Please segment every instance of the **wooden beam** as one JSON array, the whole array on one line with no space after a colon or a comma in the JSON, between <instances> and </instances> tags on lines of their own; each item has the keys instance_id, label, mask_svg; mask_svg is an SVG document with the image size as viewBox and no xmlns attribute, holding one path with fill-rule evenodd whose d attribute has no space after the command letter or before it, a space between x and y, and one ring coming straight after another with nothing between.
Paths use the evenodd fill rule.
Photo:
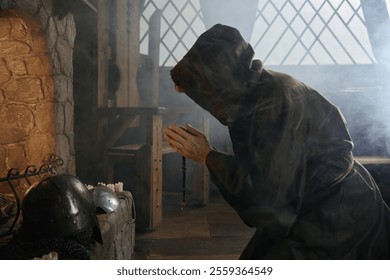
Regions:
<instances>
[{"instance_id":1,"label":"wooden beam","mask_svg":"<svg viewBox=\"0 0 390 280\"><path fill-rule=\"evenodd\" d=\"M128 7L129 5L128 0L120 1L116 0L115 18L111 19L115 21L115 31L116 37L115 48L115 62L119 70L120 74L120 81L118 90L116 92L116 107L126 107L131 106L129 99L130 95L129 88L129 78L128 80L129 66L129 33L128 29L133 27L128 25L129 17ZM136 104L132 106L138 106Z\"/></svg>"},{"instance_id":2,"label":"wooden beam","mask_svg":"<svg viewBox=\"0 0 390 280\"><path fill-rule=\"evenodd\" d=\"M162 119L160 115L146 116L146 134L147 132L146 144L142 147L137 155L136 166L136 175L137 183L134 190L135 196L136 197L135 204L137 208L137 216L136 227L141 230L146 229L155 229L162 221L162 135L161 131L162 125Z\"/></svg>"},{"instance_id":3,"label":"wooden beam","mask_svg":"<svg viewBox=\"0 0 390 280\"><path fill-rule=\"evenodd\" d=\"M103 107L107 106L107 100L108 102L107 93L107 88L108 84L107 81L108 55L109 51L108 36L109 32L108 17L108 12L107 5L108 1L104 0L98 0L98 18L97 22L98 36L98 82L97 80L98 92L97 103L98 107Z\"/></svg>"},{"instance_id":4,"label":"wooden beam","mask_svg":"<svg viewBox=\"0 0 390 280\"><path fill-rule=\"evenodd\" d=\"M161 20L162 10L156 10L150 18L149 31L149 43L148 56L149 58L148 63L149 63L148 67L150 71L151 97L151 106L158 106L159 102L159 74L160 68L159 70L160 48L160 38Z\"/></svg>"},{"instance_id":5,"label":"wooden beam","mask_svg":"<svg viewBox=\"0 0 390 280\"><path fill-rule=\"evenodd\" d=\"M151 207L151 228L154 228L159 225L162 221L162 132L162 117L158 115L149 116L148 124L147 133L151 133L147 137L148 145L150 148L150 175L151 201L152 202Z\"/></svg>"},{"instance_id":6,"label":"wooden beam","mask_svg":"<svg viewBox=\"0 0 390 280\"><path fill-rule=\"evenodd\" d=\"M355 159L359 162L364 165L390 165L390 157L371 156L355 156Z\"/></svg>"},{"instance_id":7,"label":"wooden beam","mask_svg":"<svg viewBox=\"0 0 390 280\"><path fill-rule=\"evenodd\" d=\"M163 107L130 107L108 108L103 108L98 108L97 112L100 117L122 117L134 115L161 115L166 114L166 109Z\"/></svg>"},{"instance_id":8,"label":"wooden beam","mask_svg":"<svg viewBox=\"0 0 390 280\"><path fill-rule=\"evenodd\" d=\"M140 26L141 10L143 10L140 5L143 5L143 1L139 0L129 0L129 13L127 18L129 26L128 30L129 42L129 46L127 50L129 54L128 57L128 71L127 78L129 82L128 92L129 94L129 106L139 106L139 92L137 82L137 76L140 64L140 48L139 44L140 30Z\"/></svg>"}]
</instances>

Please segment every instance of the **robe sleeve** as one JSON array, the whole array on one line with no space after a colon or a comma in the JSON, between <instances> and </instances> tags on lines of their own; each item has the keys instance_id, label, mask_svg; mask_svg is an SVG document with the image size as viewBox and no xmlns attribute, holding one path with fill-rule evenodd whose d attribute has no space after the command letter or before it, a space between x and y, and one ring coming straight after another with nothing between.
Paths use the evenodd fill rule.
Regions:
<instances>
[{"instance_id":1,"label":"robe sleeve","mask_svg":"<svg viewBox=\"0 0 390 280\"><path fill-rule=\"evenodd\" d=\"M306 179L305 164L305 139L302 132L303 128L303 106L300 98L283 95L276 95L257 102L248 126L243 125L247 130L247 136L243 141L235 140L235 131L231 132L234 155L229 155L216 151L211 151L207 157L206 164L210 172L211 178L224 198L237 212L246 224L266 231L271 238L283 238L287 236L298 214L302 201Z\"/></svg>"}]
</instances>

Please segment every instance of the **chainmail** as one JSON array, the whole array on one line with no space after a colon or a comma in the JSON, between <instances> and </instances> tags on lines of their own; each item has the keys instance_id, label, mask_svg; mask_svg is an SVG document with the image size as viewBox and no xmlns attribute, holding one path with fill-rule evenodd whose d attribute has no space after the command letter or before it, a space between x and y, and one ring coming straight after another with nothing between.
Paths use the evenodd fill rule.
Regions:
<instances>
[{"instance_id":1,"label":"chainmail","mask_svg":"<svg viewBox=\"0 0 390 280\"><path fill-rule=\"evenodd\" d=\"M58 253L58 259L73 259L86 260L90 259L89 252L94 243L92 236L93 230L91 227L90 229L77 232L67 237L59 237L47 239L43 239L34 241L27 241L19 240L16 238L5 245L0 247L0 259L5 260L26 260L36 258L54 251Z\"/></svg>"}]
</instances>

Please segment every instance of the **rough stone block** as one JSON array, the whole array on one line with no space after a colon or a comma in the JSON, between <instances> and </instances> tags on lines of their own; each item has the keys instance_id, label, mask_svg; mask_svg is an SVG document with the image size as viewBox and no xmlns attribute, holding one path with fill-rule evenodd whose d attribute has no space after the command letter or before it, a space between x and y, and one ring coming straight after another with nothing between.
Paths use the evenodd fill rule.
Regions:
<instances>
[{"instance_id":1,"label":"rough stone block","mask_svg":"<svg viewBox=\"0 0 390 280\"><path fill-rule=\"evenodd\" d=\"M11 74L7 67L7 65L5 61L0 60L0 84L4 83L10 80L11 78Z\"/></svg>"},{"instance_id":2,"label":"rough stone block","mask_svg":"<svg viewBox=\"0 0 390 280\"><path fill-rule=\"evenodd\" d=\"M27 75L27 70L26 63L21 59L11 59L13 60L8 60L7 63L9 70L16 76L22 76Z\"/></svg>"},{"instance_id":3,"label":"rough stone block","mask_svg":"<svg viewBox=\"0 0 390 280\"><path fill-rule=\"evenodd\" d=\"M12 40L10 41L0 41L0 46L1 52L3 57L8 57L17 53L20 55L23 54L29 54L31 51L31 47L27 44L23 42Z\"/></svg>"},{"instance_id":4,"label":"rough stone block","mask_svg":"<svg viewBox=\"0 0 390 280\"><path fill-rule=\"evenodd\" d=\"M131 259L134 248L135 228L135 210L133 198L131 193L127 191L117 192L120 203L118 207L114 212L106 214L99 214L98 216L103 242L102 246L99 243L91 254L91 259Z\"/></svg>"},{"instance_id":5,"label":"rough stone block","mask_svg":"<svg viewBox=\"0 0 390 280\"><path fill-rule=\"evenodd\" d=\"M41 56L36 56L28 58L26 58L26 62L28 67L28 71L31 76L51 76L52 73L51 62L50 58L46 55L39 55Z\"/></svg>"},{"instance_id":6,"label":"rough stone block","mask_svg":"<svg viewBox=\"0 0 390 280\"><path fill-rule=\"evenodd\" d=\"M9 38L9 35L11 31L11 25L8 19L9 18L0 18L0 27L1 25L0 32L0 40L5 40L3 39Z\"/></svg>"}]
</instances>

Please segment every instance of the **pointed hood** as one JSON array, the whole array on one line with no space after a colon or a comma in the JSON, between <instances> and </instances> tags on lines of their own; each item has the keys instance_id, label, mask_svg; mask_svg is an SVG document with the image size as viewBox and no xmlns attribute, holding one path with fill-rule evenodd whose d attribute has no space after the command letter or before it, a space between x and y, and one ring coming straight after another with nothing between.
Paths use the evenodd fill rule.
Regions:
<instances>
[{"instance_id":1,"label":"pointed hood","mask_svg":"<svg viewBox=\"0 0 390 280\"><path fill-rule=\"evenodd\" d=\"M261 73L262 65L260 61L253 61L254 52L250 44L245 41L237 29L225 25L217 24L205 32L200 36L192 47L171 71L171 77L174 83L179 87L194 101L204 109L208 111L222 123L225 125L233 118L232 115L239 103L240 99L243 95L252 86Z\"/></svg>"}]
</instances>

